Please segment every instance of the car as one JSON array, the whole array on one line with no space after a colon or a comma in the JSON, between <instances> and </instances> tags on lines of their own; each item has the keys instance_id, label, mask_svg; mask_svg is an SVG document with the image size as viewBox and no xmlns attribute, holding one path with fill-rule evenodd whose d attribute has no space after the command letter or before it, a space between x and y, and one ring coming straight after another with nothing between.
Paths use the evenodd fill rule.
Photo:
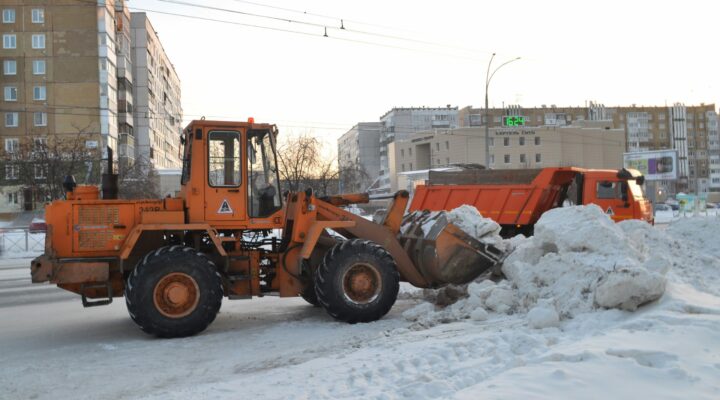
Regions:
<instances>
[{"instance_id":1,"label":"car","mask_svg":"<svg viewBox=\"0 0 720 400\"><path fill-rule=\"evenodd\" d=\"M656 204L652 207L654 208L655 224L665 224L669 223L673 220L674 216L672 205L664 204Z\"/></svg>"},{"instance_id":2,"label":"car","mask_svg":"<svg viewBox=\"0 0 720 400\"><path fill-rule=\"evenodd\" d=\"M29 232L32 233L45 233L47 230L47 225L45 220L40 218L33 218L29 226Z\"/></svg>"}]
</instances>

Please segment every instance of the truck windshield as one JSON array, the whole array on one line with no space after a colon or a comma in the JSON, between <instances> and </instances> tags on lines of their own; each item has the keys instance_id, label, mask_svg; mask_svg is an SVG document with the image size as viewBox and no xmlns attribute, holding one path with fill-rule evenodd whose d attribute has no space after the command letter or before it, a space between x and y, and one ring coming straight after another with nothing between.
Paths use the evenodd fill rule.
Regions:
<instances>
[{"instance_id":1,"label":"truck windshield","mask_svg":"<svg viewBox=\"0 0 720 400\"><path fill-rule=\"evenodd\" d=\"M249 208L248 213L250 217L266 217L272 214L281 208L278 172L276 161L275 146L273 134L269 131L248 131L248 149L247 153L248 161L248 178L249 182L248 187Z\"/></svg>"}]
</instances>

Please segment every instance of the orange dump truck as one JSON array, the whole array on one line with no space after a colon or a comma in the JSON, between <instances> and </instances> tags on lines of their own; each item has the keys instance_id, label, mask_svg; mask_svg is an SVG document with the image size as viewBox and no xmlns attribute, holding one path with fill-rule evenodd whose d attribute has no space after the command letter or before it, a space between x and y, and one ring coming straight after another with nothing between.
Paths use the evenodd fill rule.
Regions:
<instances>
[{"instance_id":1,"label":"orange dump truck","mask_svg":"<svg viewBox=\"0 0 720 400\"><path fill-rule=\"evenodd\" d=\"M507 237L520 233L532 235L534 225L545 211L566 205L597 204L616 221L628 219L641 219L653 224L653 214L651 204L646 198L642 188L644 178L639 171L631 169L611 170L595 170L570 167L559 168L491 170L431 171L428 184L416 186L409 211L428 210L433 211L450 210L465 204L474 205L483 216L493 219L503 227L501 234Z\"/></svg>"}]
</instances>

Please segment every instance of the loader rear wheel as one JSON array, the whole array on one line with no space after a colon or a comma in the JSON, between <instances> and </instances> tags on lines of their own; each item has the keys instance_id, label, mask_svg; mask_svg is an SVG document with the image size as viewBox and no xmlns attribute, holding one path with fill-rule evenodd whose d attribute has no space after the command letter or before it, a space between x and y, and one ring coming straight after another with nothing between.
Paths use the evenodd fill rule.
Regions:
<instances>
[{"instance_id":1,"label":"loader rear wheel","mask_svg":"<svg viewBox=\"0 0 720 400\"><path fill-rule=\"evenodd\" d=\"M125 292L126 304L131 318L145 332L161 337L181 337L193 335L202 331L214 320L219 310L223 295L221 278L212 262L203 255L192 248L176 245L163 247L148 254L140 261L128 278Z\"/></svg>"},{"instance_id":2,"label":"loader rear wheel","mask_svg":"<svg viewBox=\"0 0 720 400\"><path fill-rule=\"evenodd\" d=\"M352 239L337 245L327 252L315 276L315 285L318 301L333 318L350 323L377 321L390 310L396 301L399 288L399 276L395 262L387 251L376 243L366 240Z\"/></svg>"}]
</instances>

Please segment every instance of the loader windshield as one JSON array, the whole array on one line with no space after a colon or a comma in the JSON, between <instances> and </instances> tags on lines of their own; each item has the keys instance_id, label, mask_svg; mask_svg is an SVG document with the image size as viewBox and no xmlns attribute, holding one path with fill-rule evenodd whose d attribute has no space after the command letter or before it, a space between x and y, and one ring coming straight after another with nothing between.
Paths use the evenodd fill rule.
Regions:
<instances>
[{"instance_id":1,"label":"loader windshield","mask_svg":"<svg viewBox=\"0 0 720 400\"><path fill-rule=\"evenodd\" d=\"M248 213L250 217L267 217L281 208L278 172L276 160L274 137L271 131L248 131L248 177L249 183L248 187L249 207Z\"/></svg>"}]
</instances>

